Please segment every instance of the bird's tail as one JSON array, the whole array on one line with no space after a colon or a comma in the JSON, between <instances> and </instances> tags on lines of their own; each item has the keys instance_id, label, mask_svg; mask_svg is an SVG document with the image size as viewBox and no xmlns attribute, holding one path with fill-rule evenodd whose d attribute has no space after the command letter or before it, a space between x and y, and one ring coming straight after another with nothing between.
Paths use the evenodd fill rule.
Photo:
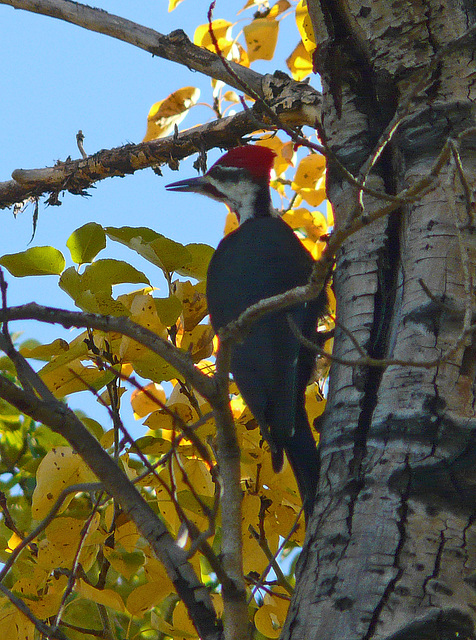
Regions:
<instances>
[{"instance_id":1,"label":"bird's tail","mask_svg":"<svg viewBox=\"0 0 476 640\"><path fill-rule=\"evenodd\" d=\"M306 424L301 426L296 425L293 436L288 440L285 446L286 453L296 478L299 490L303 504L306 521L308 521L313 509L317 490L319 476L320 462L315 442L306 417Z\"/></svg>"}]
</instances>

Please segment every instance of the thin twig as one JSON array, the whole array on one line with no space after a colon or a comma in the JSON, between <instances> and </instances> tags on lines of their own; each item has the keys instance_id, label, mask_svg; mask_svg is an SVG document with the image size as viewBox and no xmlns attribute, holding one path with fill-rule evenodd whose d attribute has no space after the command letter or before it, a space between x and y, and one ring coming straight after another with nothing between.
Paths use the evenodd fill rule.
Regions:
<instances>
[{"instance_id":1,"label":"thin twig","mask_svg":"<svg viewBox=\"0 0 476 640\"><path fill-rule=\"evenodd\" d=\"M61 492L52 508L47 515L32 532L22 539L21 543L14 548L0 571L0 582L3 581L19 555L25 548L37 538L40 534L52 521L57 514L67 496L71 493L90 492L99 491L103 489L103 485L99 483L80 483L66 488Z\"/></svg>"},{"instance_id":2,"label":"thin twig","mask_svg":"<svg viewBox=\"0 0 476 640\"><path fill-rule=\"evenodd\" d=\"M8 589L4 585L0 583L0 590L12 603L18 609L33 623L36 629L46 637L58 640L69 640L67 636L60 630L49 626L45 624L35 616L29 607L25 603L25 602L16 596Z\"/></svg>"}]
</instances>

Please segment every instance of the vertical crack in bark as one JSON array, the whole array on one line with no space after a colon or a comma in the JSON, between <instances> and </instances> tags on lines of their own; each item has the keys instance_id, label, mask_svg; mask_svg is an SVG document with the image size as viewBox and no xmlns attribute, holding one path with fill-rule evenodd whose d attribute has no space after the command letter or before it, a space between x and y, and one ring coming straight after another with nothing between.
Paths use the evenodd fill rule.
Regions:
<instances>
[{"instance_id":1,"label":"vertical crack in bark","mask_svg":"<svg viewBox=\"0 0 476 640\"><path fill-rule=\"evenodd\" d=\"M405 461L405 473L407 476L407 484L402 494L400 504L397 511L399 518L396 524L399 534L398 542L395 549L393 566L396 570L395 575L389 581L380 600L374 609L369 625L367 633L362 638L362 640L371 640L377 628L381 614L403 573L403 569L400 566L400 558L406 539L406 528L408 511L409 511L408 501L410 493L412 473L408 454Z\"/></svg>"},{"instance_id":2,"label":"vertical crack in bark","mask_svg":"<svg viewBox=\"0 0 476 640\"><path fill-rule=\"evenodd\" d=\"M390 339L390 329L395 301L398 272L398 266L400 262L399 219L398 215L389 216L386 233L386 239L381 249L377 262L378 287L374 299L374 318L367 348L370 358L384 358L388 355ZM352 522L355 504L359 494L365 483L365 474L362 469L362 464L367 452L367 439L371 424L374 411L377 405L379 388L384 369L375 367L368 367L366 372L363 397L360 403L361 409L357 426L354 436L353 456L349 464L350 475L352 479L348 486L348 490L350 494L349 511L347 519L347 527L350 539L352 532Z\"/></svg>"},{"instance_id":3,"label":"vertical crack in bark","mask_svg":"<svg viewBox=\"0 0 476 640\"><path fill-rule=\"evenodd\" d=\"M422 602L424 597L428 595L427 590L427 586L430 581L437 578L440 572L442 558L444 547L446 543L445 533L444 535L445 527L440 532L440 541L435 555L433 569L432 573L426 577L424 581L422 587L423 591Z\"/></svg>"}]
</instances>

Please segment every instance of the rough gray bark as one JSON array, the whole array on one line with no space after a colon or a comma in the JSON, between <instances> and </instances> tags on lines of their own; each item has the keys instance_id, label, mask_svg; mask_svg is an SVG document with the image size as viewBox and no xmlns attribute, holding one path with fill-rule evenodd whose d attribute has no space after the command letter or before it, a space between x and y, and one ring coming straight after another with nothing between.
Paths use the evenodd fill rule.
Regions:
<instances>
[{"instance_id":1,"label":"rough gray bark","mask_svg":"<svg viewBox=\"0 0 476 640\"><path fill-rule=\"evenodd\" d=\"M474 197L476 137L470 130L475 126L476 66L474 59L476 5L468 0L356 1L308 0L318 44L314 62L323 79L322 136L354 176L365 170L387 131L398 125L370 174L371 185L395 195L430 173L446 142L453 139L438 179L417 201L404 203L398 212L366 227L346 241L338 257L334 280L340 321L371 357L407 360L409 365L383 368L332 366L327 412L318 426L321 433L321 475L319 492L301 559L297 585L283 638L335 640L475 638L476 606L475 577L476 567L475 416L474 401L475 349L473 333L462 334L472 321L474 265ZM357 193L331 164L327 191L335 207L337 229L360 212ZM349 335L337 329L335 355L349 359L361 357ZM366 214L380 205L376 200L364 199ZM418 367L411 363L439 360L433 368Z\"/></svg>"}]
</instances>

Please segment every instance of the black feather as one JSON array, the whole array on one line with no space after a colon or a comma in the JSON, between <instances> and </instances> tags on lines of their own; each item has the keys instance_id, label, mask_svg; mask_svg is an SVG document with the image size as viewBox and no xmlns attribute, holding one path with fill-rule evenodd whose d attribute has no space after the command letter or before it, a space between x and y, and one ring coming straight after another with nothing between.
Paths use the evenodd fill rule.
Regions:
<instances>
[{"instance_id":1,"label":"black feather","mask_svg":"<svg viewBox=\"0 0 476 640\"><path fill-rule=\"evenodd\" d=\"M295 473L307 517L313 504L318 480L319 460L305 409L305 390L314 366L315 355L303 346L293 333L287 315L291 316L295 324L306 338L315 339L317 319L325 313L327 296L323 291L316 300L270 314L255 323L244 340L233 347L231 359L231 370L242 395L259 424L263 436L270 444L274 471L282 470L284 450ZM311 256L287 224L279 218L267 216L249 219L221 241L209 265L207 285L208 306L213 328L217 332L239 316L247 308L258 301L307 283L314 263Z\"/></svg>"}]
</instances>

